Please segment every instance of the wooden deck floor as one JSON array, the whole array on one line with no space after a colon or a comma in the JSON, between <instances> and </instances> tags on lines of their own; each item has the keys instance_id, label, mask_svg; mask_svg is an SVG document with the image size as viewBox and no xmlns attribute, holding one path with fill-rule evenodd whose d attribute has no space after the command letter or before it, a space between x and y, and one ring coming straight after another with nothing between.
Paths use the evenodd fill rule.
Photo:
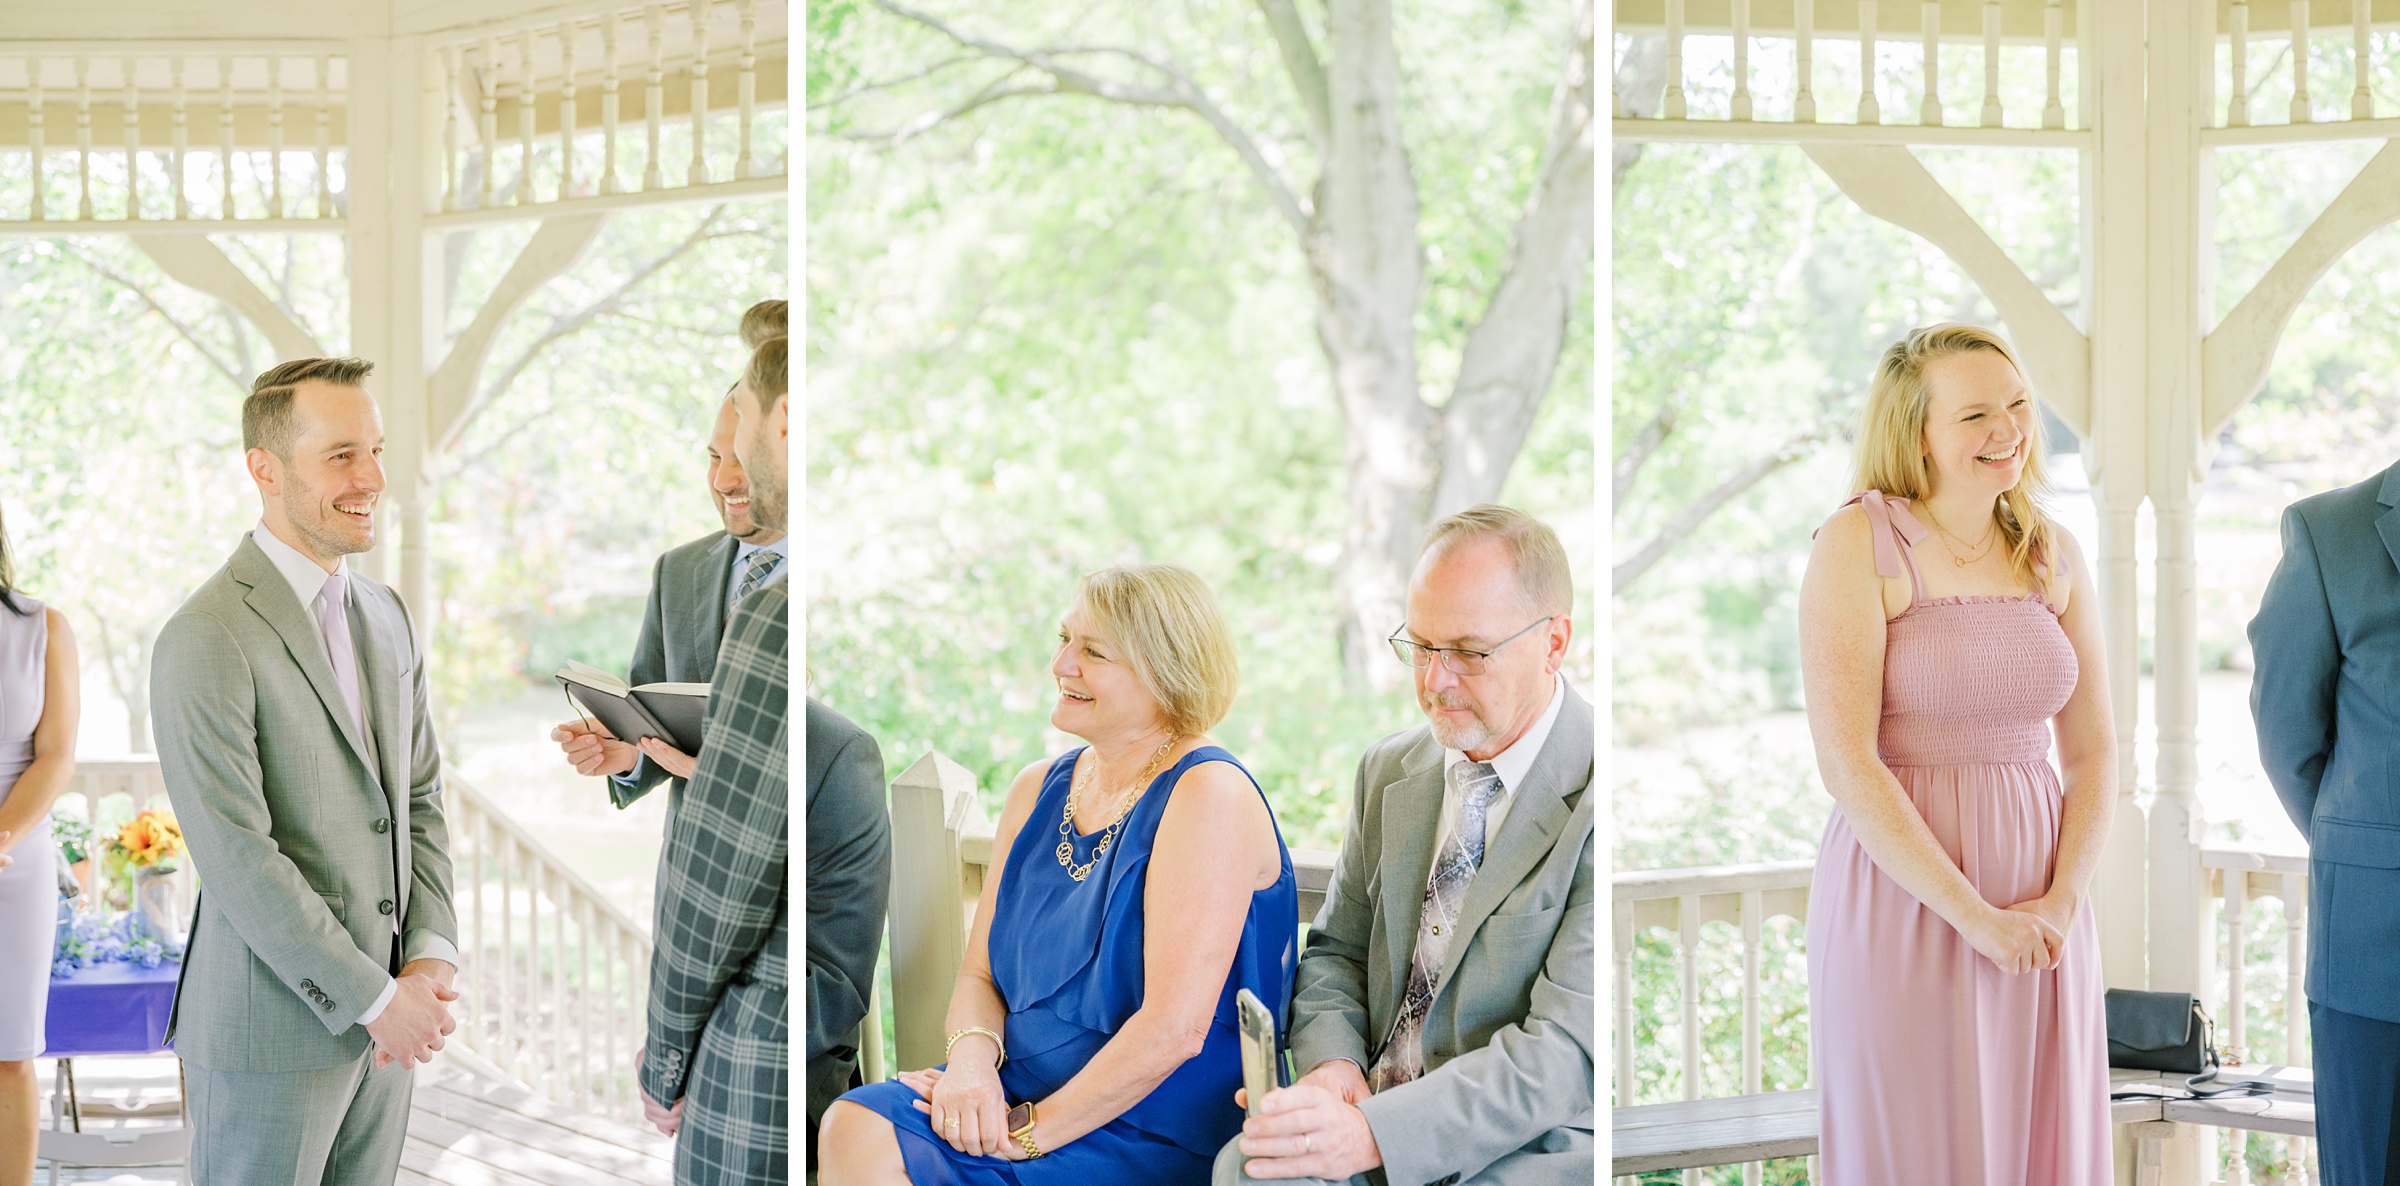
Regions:
<instances>
[{"instance_id":1,"label":"wooden deck floor","mask_svg":"<svg viewBox=\"0 0 2400 1186\"><path fill-rule=\"evenodd\" d=\"M557 1105L528 1092L439 1065L419 1074L398 1182L406 1186L663 1186L671 1180L672 1142L645 1126ZM130 1132L174 1126L175 1063L171 1057L76 1059L79 1093L86 1105L85 1132ZM181 1167L60 1169L56 1182L121 1186L180 1186ZM54 1063L40 1062L45 1128ZM53 1169L45 1163L37 1171L35 1183L51 1183Z\"/></svg>"}]
</instances>

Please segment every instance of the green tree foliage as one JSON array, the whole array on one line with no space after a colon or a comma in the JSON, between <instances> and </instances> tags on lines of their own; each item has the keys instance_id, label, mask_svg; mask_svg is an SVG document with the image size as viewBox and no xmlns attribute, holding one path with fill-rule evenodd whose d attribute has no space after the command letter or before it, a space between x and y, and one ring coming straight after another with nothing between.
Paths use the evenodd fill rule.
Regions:
<instances>
[{"instance_id":1,"label":"green tree foliage","mask_svg":"<svg viewBox=\"0 0 2400 1186\"><path fill-rule=\"evenodd\" d=\"M1054 632L1078 573L1119 561L1171 561L1191 566L1214 585L1239 640L1245 691L1217 736L1258 774L1293 845L1336 844L1358 755L1375 736L1420 720L1405 692L1356 691L1344 682L1332 574L1344 533L1343 426L1313 329L1314 299L1290 231L1222 140L1190 115L1056 96L1014 98L899 139L885 134L932 105L885 102L871 85L937 67L955 48L885 13L812 5L809 343L810 690L878 735L893 771L936 747L975 773L990 809L1016 769L1071 742L1046 729ZM1412 6L1402 17L1411 145L1424 197L1426 383L1446 387L1469 310L1480 307L1540 150L1557 57L1554 13L1477 5ZM1228 2L1177 7L1106 5L1072 19L1035 4L977 8L981 28L1168 47L1235 114L1297 145L1305 135L1255 7ZM1503 496L1558 525L1589 580L1589 330L1576 334ZM1578 639L1573 672L1589 672L1588 642Z\"/></svg>"}]
</instances>

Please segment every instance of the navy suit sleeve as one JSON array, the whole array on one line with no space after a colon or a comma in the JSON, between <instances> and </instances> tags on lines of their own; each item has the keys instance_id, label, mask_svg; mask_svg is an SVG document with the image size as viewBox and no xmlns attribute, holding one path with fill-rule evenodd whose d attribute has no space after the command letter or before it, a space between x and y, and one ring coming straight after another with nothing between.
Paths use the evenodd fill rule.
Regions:
<instances>
[{"instance_id":1,"label":"navy suit sleeve","mask_svg":"<svg viewBox=\"0 0 2400 1186\"><path fill-rule=\"evenodd\" d=\"M847 741L825 771L821 787L813 787L807 810L807 1058L818 1059L834 1048L852 1046L871 991L886 918L890 885L891 839L882 757L873 738L860 734Z\"/></svg>"},{"instance_id":2,"label":"navy suit sleeve","mask_svg":"<svg viewBox=\"0 0 2400 1186\"><path fill-rule=\"evenodd\" d=\"M2285 510L2281 525L2282 555L2248 630L2256 665L2250 699L2264 772L2302 835L2308 834L2322 777L2336 740L2335 709L2341 654L2317 552L2308 524L2296 507Z\"/></svg>"}]
</instances>

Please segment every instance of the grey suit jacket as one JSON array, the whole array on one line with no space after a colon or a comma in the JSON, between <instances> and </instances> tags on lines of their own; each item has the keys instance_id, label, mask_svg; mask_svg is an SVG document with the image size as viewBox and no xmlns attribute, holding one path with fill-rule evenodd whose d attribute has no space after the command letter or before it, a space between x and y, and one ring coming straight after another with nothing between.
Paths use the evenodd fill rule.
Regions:
<instances>
[{"instance_id":1,"label":"grey suit jacket","mask_svg":"<svg viewBox=\"0 0 2400 1186\"><path fill-rule=\"evenodd\" d=\"M730 593L730 570L739 542L721 530L668 550L656 560L644 617L629 671L631 685L659 682L711 683L726 616L725 603ZM680 795L686 783L643 756L630 774L632 786L606 779L612 802L622 810L664 782L670 783L670 795Z\"/></svg>"},{"instance_id":2,"label":"grey suit jacket","mask_svg":"<svg viewBox=\"0 0 2400 1186\"><path fill-rule=\"evenodd\" d=\"M1595 1171L1593 1053L1595 956L1593 718L1592 707L1569 687L1554 725L1471 883L1422 1034L1426 1075L1367 1099L1361 1106L1383 1155L1386 1178L1394 1186L1470 1178L1504 1184L1588 1183ZM1298 967L1290 1036L1296 1064L1304 1071L1337 1057L1368 1067L1392 1029L1411 960L1433 857L1444 789L1443 750L1424 725L1378 740L1360 762L1352 812L1332 882Z\"/></svg>"},{"instance_id":3,"label":"grey suit jacket","mask_svg":"<svg viewBox=\"0 0 2400 1186\"><path fill-rule=\"evenodd\" d=\"M806 706L807 971L807 1113L810 1133L831 1103L850 1087L857 1065L856 1034L866 1012L886 920L891 882L891 837L884 764L877 744L865 730L811 697Z\"/></svg>"},{"instance_id":4,"label":"grey suit jacket","mask_svg":"<svg viewBox=\"0 0 2400 1186\"><path fill-rule=\"evenodd\" d=\"M365 1054L372 1041L355 1019L378 998L395 968L393 922L401 920L399 964L420 955L436 936L456 944L439 755L427 709L427 677L405 607L389 587L352 574L351 627L374 749L361 737L337 683L316 625L266 555L246 534L232 556L165 624L155 646L151 687L160 768L203 888L167 1031L180 1055L197 1065L224 1071L297 1071L341 1066Z\"/></svg>"},{"instance_id":5,"label":"grey suit jacket","mask_svg":"<svg viewBox=\"0 0 2400 1186\"><path fill-rule=\"evenodd\" d=\"M2313 1002L2356 1015L2400 1023L2400 464L2367 481L2293 503L2282 519L2283 554L2248 630L2256 662L2251 699L2263 767L2287 812L2309 841L2311 868L2306 996Z\"/></svg>"}]
</instances>

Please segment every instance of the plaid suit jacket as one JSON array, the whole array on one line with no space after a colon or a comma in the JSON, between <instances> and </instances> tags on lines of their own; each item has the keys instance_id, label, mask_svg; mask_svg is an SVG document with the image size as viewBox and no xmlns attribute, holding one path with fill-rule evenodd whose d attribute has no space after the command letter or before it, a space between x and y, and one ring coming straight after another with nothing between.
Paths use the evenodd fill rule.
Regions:
<instances>
[{"instance_id":1,"label":"plaid suit jacket","mask_svg":"<svg viewBox=\"0 0 2400 1186\"><path fill-rule=\"evenodd\" d=\"M789 679L788 580L751 593L737 608L717 658L697 768L671 821L658 887L642 1087L661 1104L687 1098L677 1149L676 1183L778 1183L788 1181L788 707Z\"/></svg>"}]
</instances>

